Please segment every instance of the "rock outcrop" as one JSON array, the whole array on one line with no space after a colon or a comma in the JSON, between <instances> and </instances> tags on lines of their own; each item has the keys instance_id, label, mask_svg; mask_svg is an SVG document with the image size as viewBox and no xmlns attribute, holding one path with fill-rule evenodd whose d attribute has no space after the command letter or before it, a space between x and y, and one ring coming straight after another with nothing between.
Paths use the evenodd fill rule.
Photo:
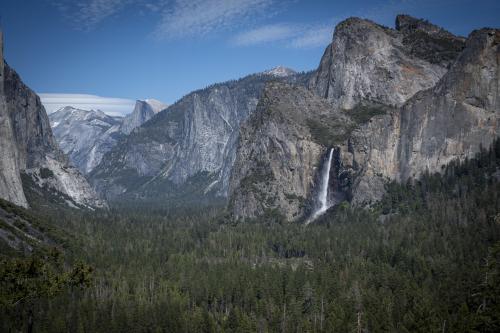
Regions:
<instances>
[{"instance_id":1,"label":"rock outcrop","mask_svg":"<svg viewBox=\"0 0 500 333\"><path fill-rule=\"evenodd\" d=\"M137 100L134 109L132 113L128 115L124 118L120 127L120 131L125 134L130 134L133 130L141 125L150 119L156 114L168 106L156 100Z\"/></svg>"},{"instance_id":2,"label":"rock outcrop","mask_svg":"<svg viewBox=\"0 0 500 333\"><path fill-rule=\"evenodd\" d=\"M500 30L490 29L481 29L470 34L466 46L448 72L435 87L418 93L399 109L387 115L375 117L365 126L354 132L349 142L342 147L342 160L353 162L344 164L347 172L353 173L352 197L354 202L364 204L379 199L383 193L384 180L388 179L403 182L409 179L417 178L424 172L438 172L452 160L470 158L482 148L488 148L498 135L498 125L500 114Z\"/></svg>"},{"instance_id":3,"label":"rock outcrop","mask_svg":"<svg viewBox=\"0 0 500 333\"><path fill-rule=\"evenodd\" d=\"M442 29L435 32L430 25L407 23L411 21L407 16L400 16L397 21L399 30L390 29L379 25L371 21L357 18L350 18L337 25L332 42L326 49L316 73L309 83L309 87L319 95L327 99L340 109L352 109L361 101L381 103L387 105L400 106L417 92L434 86L446 71L446 66L457 54L455 46L463 44L459 39L451 37ZM451 46L429 41L452 40ZM436 55L436 59L446 58L441 61L432 61L435 53L446 53L447 57ZM426 45L425 52L420 52L420 45ZM416 35L424 42L416 42Z\"/></svg>"},{"instance_id":4,"label":"rock outcrop","mask_svg":"<svg viewBox=\"0 0 500 333\"><path fill-rule=\"evenodd\" d=\"M141 197L145 195L158 197L172 191L179 193L178 188L187 182L196 182L198 193L226 195L228 186L229 175L234 159L240 126L255 109L266 82L280 80L303 83L308 74L299 74L278 78L274 75L259 73L239 80L216 84L207 88L190 93L121 140L105 157L102 162L89 176L97 189L109 198L116 198L120 196L135 195Z\"/></svg>"},{"instance_id":5,"label":"rock outcrop","mask_svg":"<svg viewBox=\"0 0 500 333\"><path fill-rule=\"evenodd\" d=\"M439 172L449 161L471 157L483 147L487 148L498 135L498 123L500 115L500 30L484 29L472 32L464 47L462 39L424 21L400 15L397 20L397 30L385 28L366 20L349 19L337 26L332 44L328 47L316 74L309 83L311 90L325 99L321 107L316 97L291 87L269 86L255 113L244 126L231 179L230 209L235 216L241 218L254 218L269 211L281 214L289 220L305 218L315 204L313 200L319 169L329 148L334 149L329 188L331 203L346 199L358 205L369 205L382 197L386 183L393 180L402 182L419 177L424 172ZM422 41L428 49L425 55L418 53L411 42L403 39L417 32L428 36ZM449 43L434 43L438 39Z\"/></svg>"},{"instance_id":6,"label":"rock outcrop","mask_svg":"<svg viewBox=\"0 0 500 333\"><path fill-rule=\"evenodd\" d=\"M26 207L29 205L24 194L20 174L25 173L30 175L42 172L51 178L52 188L60 191L80 205L94 207L102 207L106 204L98 198L95 192L79 172L68 164L67 158L57 145L53 137L48 118L38 96L22 82L18 74L5 63L3 57L0 55L0 125L2 129L0 133L0 154L1 158L0 167L0 193L1 197L18 205ZM0 36L0 49L3 49L3 41ZM49 174L43 171L50 170Z\"/></svg>"},{"instance_id":7,"label":"rock outcrop","mask_svg":"<svg viewBox=\"0 0 500 333\"><path fill-rule=\"evenodd\" d=\"M402 38L402 44L407 52L419 58L434 64L439 64L440 66L448 68L458 56L465 46L465 38L455 36L442 28L428 22L424 20L415 18L407 15L399 15L396 19L396 29L400 34Z\"/></svg>"},{"instance_id":8,"label":"rock outcrop","mask_svg":"<svg viewBox=\"0 0 500 333\"><path fill-rule=\"evenodd\" d=\"M334 112L331 104L304 88L283 83L271 83L267 85L256 111L242 128L235 162L230 182L230 205L237 218L259 216L276 210L290 220L299 218L311 209L309 196L315 190L315 180L322 158L326 151L325 147L330 146L346 137L349 133L353 124L345 115ZM329 133L329 129L335 129L335 132Z\"/></svg>"},{"instance_id":9,"label":"rock outcrop","mask_svg":"<svg viewBox=\"0 0 500 333\"><path fill-rule=\"evenodd\" d=\"M5 81L5 73L6 65L3 59L3 34L0 30L0 172L0 197L21 206L27 206L27 202L22 188L22 184L19 171L20 169L17 149L10 115L7 109L7 103L4 91Z\"/></svg>"}]
</instances>

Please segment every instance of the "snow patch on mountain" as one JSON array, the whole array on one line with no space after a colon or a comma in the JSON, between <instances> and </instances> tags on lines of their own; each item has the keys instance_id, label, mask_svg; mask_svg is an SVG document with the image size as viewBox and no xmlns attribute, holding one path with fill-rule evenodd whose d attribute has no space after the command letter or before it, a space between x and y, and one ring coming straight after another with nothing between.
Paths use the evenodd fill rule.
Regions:
<instances>
[{"instance_id":1,"label":"snow patch on mountain","mask_svg":"<svg viewBox=\"0 0 500 333\"><path fill-rule=\"evenodd\" d=\"M263 74L278 77L285 77L293 75L297 73L297 72L292 69L282 66L278 66L269 70L264 71Z\"/></svg>"}]
</instances>

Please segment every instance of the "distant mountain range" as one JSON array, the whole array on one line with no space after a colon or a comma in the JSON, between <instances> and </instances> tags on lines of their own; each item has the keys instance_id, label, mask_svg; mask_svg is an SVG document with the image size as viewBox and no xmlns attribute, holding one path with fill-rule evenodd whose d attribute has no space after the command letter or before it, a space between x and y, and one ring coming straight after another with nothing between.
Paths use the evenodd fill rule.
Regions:
<instances>
[{"instance_id":1,"label":"distant mountain range","mask_svg":"<svg viewBox=\"0 0 500 333\"><path fill-rule=\"evenodd\" d=\"M36 96L21 84L19 79L5 80L2 120L2 161L0 165L3 198L19 204L28 205L20 189L20 174L29 174L42 187L51 182L41 181L42 168L50 168L56 176L68 170L74 170L74 180L86 182L66 161L65 152L74 166L87 176L95 190L110 202L131 200L148 204L197 203L212 199L227 201L229 211L235 218L250 219L267 214L277 214L290 221L304 221L317 211L319 188L326 188L328 207L346 201L356 205L370 205L381 198L388 182L418 179L424 172L440 172L451 160L470 158L483 147L488 147L498 135L498 123L500 116L500 29L475 30L465 39L426 21L405 15L399 15L394 29L361 18L350 18L338 24L331 43L326 49L315 72L299 73L282 66L235 80L216 84L190 93L168 107L154 100L138 101L133 113L124 118L111 117L99 111L87 111L66 107L50 115L50 122L62 152L54 141L47 117ZM85 187L80 202L96 197L93 189ZM328 177L322 176L328 159ZM75 198L79 196L77 191L65 191ZM6 65L6 77L13 77ZM320 178L328 183L320 186ZM321 205L325 208L324 195Z\"/></svg>"},{"instance_id":2,"label":"distant mountain range","mask_svg":"<svg viewBox=\"0 0 500 333\"><path fill-rule=\"evenodd\" d=\"M128 199L155 200L174 200L208 196L226 196L229 177L234 159L240 126L255 109L266 83L276 80L305 85L310 74L298 73L288 69L278 69L251 75L238 80L221 83L190 93L124 138L104 157L101 164L90 173L89 177L96 188L104 197L114 200Z\"/></svg>"},{"instance_id":3,"label":"distant mountain range","mask_svg":"<svg viewBox=\"0 0 500 333\"><path fill-rule=\"evenodd\" d=\"M49 115L50 123L55 137L64 153L68 155L71 161L81 172L85 174L90 172L101 162L102 156L112 148L120 138L131 133L135 128L141 125L167 106L159 101L151 99L143 101L138 100L132 113L124 117L112 117L98 110L84 110L76 109L70 106L65 107Z\"/></svg>"}]
</instances>

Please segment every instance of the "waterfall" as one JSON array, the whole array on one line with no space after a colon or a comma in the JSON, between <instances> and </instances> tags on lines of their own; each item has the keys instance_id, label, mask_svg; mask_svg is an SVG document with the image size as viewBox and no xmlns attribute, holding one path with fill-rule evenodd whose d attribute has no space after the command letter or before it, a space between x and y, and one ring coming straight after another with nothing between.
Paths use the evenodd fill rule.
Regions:
<instances>
[{"instance_id":1,"label":"waterfall","mask_svg":"<svg viewBox=\"0 0 500 333\"><path fill-rule=\"evenodd\" d=\"M318 196L319 207L316 208L312 215L306 223L308 224L327 211L330 206L328 199L328 193L330 173L331 165L333 154L333 148L331 148L329 152L327 164L323 168L321 176L321 181Z\"/></svg>"}]
</instances>

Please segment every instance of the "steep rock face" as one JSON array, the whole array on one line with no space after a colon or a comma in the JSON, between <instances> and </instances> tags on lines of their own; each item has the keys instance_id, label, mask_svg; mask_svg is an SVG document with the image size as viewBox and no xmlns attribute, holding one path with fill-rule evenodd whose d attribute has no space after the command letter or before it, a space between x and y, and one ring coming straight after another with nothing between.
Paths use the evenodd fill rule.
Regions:
<instances>
[{"instance_id":1,"label":"steep rock face","mask_svg":"<svg viewBox=\"0 0 500 333\"><path fill-rule=\"evenodd\" d=\"M483 147L487 148L498 135L498 123L500 115L500 30L482 29L471 34L467 40L466 46L454 60L446 74L433 87L416 93L398 107L383 105L389 99L375 100L351 98L347 95L329 99L331 108L318 108L326 112L319 116L309 107L314 99L306 94L301 94L300 110L306 120L295 117L297 105L289 88L279 87L274 96L284 95L273 99L270 104L263 100L259 104L258 111L243 128L235 165L231 178L230 208L234 215L241 218L251 218L266 213L267 208L276 210L290 220L308 216L308 209L314 205L315 189L319 172L318 166L323 164L327 149L334 148L329 188L331 204L343 198L360 205L370 204L382 197L386 183L392 180L404 182L409 178L417 178L424 172L438 172L451 160L471 157ZM289 151L300 151L303 144L296 137L304 137L318 145L308 149L315 152L316 162L302 162L310 172L301 173L308 188L296 182L291 172L295 167L288 168L293 162L289 155L273 153L273 145L264 143L277 141ZM283 197L295 198L288 193L300 195L308 202L305 209L301 209L296 201L285 201ZM279 113L281 118L265 116L267 110L279 109L288 111ZM343 71L350 68L339 66L335 77L350 78ZM346 110L340 107L346 100L357 101L352 108ZM330 117L337 117L338 122L324 121ZM245 179L249 179L248 184L254 191L247 191ZM371 69L365 68L368 72L358 74L372 76ZM265 196L257 198L255 193L265 192ZM266 122L253 121L259 117L265 118ZM349 90L356 97L358 90ZM367 22L354 20L363 26ZM446 65L444 59L439 66ZM266 198L277 198L275 202ZM259 175L273 175L266 178Z\"/></svg>"},{"instance_id":2,"label":"steep rock face","mask_svg":"<svg viewBox=\"0 0 500 333\"><path fill-rule=\"evenodd\" d=\"M323 156L326 152L326 146L331 145L348 135L353 124L345 115L335 113L328 102L302 87L293 86L283 83L271 83L267 85L256 111L242 128L235 162L230 182L231 208L237 218L252 217L277 211L289 220L293 220L303 216L311 208L310 195L315 189L315 180ZM331 128L335 131L330 133Z\"/></svg>"},{"instance_id":3,"label":"steep rock face","mask_svg":"<svg viewBox=\"0 0 500 333\"><path fill-rule=\"evenodd\" d=\"M18 153L10 117L7 107L6 97L4 92L5 70L6 65L3 59L3 38L2 31L0 31L0 171L0 197L21 206L27 206L27 202L22 187L22 183L20 178Z\"/></svg>"},{"instance_id":4,"label":"steep rock face","mask_svg":"<svg viewBox=\"0 0 500 333\"><path fill-rule=\"evenodd\" d=\"M441 168L452 160L472 157L482 147L487 149L498 135L498 123L500 115L500 74L499 70L500 58L500 30L484 29L472 33L467 41L466 47L449 71L435 87L417 94L398 110L387 115L374 117L366 126L354 132L349 142L342 146L342 158L353 163L346 163L346 171L353 175L352 197L354 202L364 204L369 203L380 198L383 193L385 181L389 179L403 182L410 178L417 178L424 172L439 172Z\"/></svg>"},{"instance_id":5,"label":"steep rock face","mask_svg":"<svg viewBox=\"0 0 500 333\"><path fill-rule=\"evenodd\" d=\"M120 131L125 134L130 134L133 130L141 125L153 117L157 113L166 108L167 106L158 101L154 100L147 100L143 101L137 99L133 112L125 117L120 127Z\"/></svg>"},{"instance_id":6,"label":"steep rock face","mask_svg":"<svg viewBox=\"0 0 500 333\"><path fill-rule=\"evenodd\" d=\"M91 111L76 109L72 107L65 107L49 115L50 121L54 135L64 153L68 155L71 162L84 174L89 173L94 167L100 163L102 156L114 146L119 137L123 135L120 130L123 119L109 116L98 110L91 110Z\"/></svg>"},{"instance_id":7,"label":"steep rock face","mask_svg":"<svg viewBox=\"0 0 500 333\"><path fill-rule=\"evenodd\" d=\"M309 87L319 95L327 99L340 109L351 109L361 101L365 101L397 106L401 105L417 92L434 86L446 71L446 61L443 65L440 61L431 62L417 50L420 44L427 45L426 54L437 45L441 47L438 43L422 43L408 46L413 40L412 33L424 35L430 39L428 30L419 28L409 24L404 25L405 20L400 19L402 31L386 28L368 20L356 18L349 18L338 25L335 30L332 43L328 46L321 60L318 70L309 83ZM455 53L450 52L450 57Z\"/></svg>"},{"instance_id":8,"label":"steep rock face","mask_svg":"<svg viewBox=\"0 0 500 333\"><path fill-rule=\"evenodd\" d=\"M223 196L227 191L229 173L233 162L240 124L255 110L259 98L266 82L278 79L273 75L261 74L249 75L242 79L215 85L189 94L157 115L153 119L137 129L115 147L90 176L96 188L110 198L133 193L142 193L154 191L155 195L170 191L190 179L196 179L200 193L218 193ZM305 75L292 75L281 79L295 82L299 82Z\"/></svg>"},{"instance_id":9,"label":"steep rock face","mask_svg":"<svg viewBox=\"0 0 500 333\"><path fill-rule=\"evenodd\" d=\"M32 174L44 172L41 170L50 170L49 174L52 179L53 188L62 189L63 193L79 204L87 206L100 207L106 205L97 196L80 173L68 165L67 158L58 147L53 137L48 118L38 96L22 82L18 74L5 63L2 56L0 57L1 69L0 79L1 83L0 98L0 127L2 125L0 153L2 160L0 167L0 181L1 188L0 193L2 198L22 206L28 206L20 180L22 173ZM71 178L66 177L65 172L71 172ZM69 192L64 192L71 185L73 190ZM56 169L62 169L61 173L54 173ZM4 42L0 42L1 49Z\"/></svg>"}]
</instances>

